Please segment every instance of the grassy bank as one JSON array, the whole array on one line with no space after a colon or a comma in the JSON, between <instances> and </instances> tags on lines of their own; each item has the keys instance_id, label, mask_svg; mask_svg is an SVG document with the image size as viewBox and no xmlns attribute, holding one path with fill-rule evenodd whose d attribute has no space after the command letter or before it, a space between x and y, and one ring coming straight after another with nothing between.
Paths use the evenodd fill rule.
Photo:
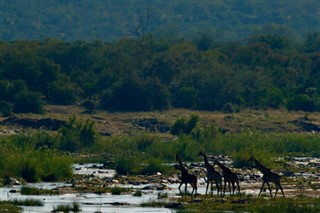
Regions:
<instances>
[{"instance_id":1,"label":"grassy bank","mask_svg":"<svg viewBox=\"0 0 320 213\"><path fill-rule=\"evenodd\" d=\"M188 204L183 207L183 208L178 210L179 213L196 212L223 212L227 211L240 212L263 213L271 212L274 213L298 213L302 212L309 213L315 213L320 211L320 205L318 199L306 198L302 197L296 198L285 198L272 199L261 197L262 198L246 197L241 198L237 197L235 198L227 198L223 199L219 198L199 199L198 202L192 202L185 199L181 199L181 201L187 201Z\"/></svg>"},{"instance_id":2,"label":"grassy bank","mask_svg":"<svg viewBox=\"0 0 320 213\"><path fill-rule=\"evenodd\" d=\"M165 137L160 136L153 133L146 133L135 136L121 136L104 138L100 138L97 143L89 149L82 150L82 154L91 154L92 161L100 161L101 163L110 162L110 166L116 168L119 174L152 174L159 172L170 174L172 169L162 163L175 162L175 154L179 152L184 161L194 162L200 160L196 153L203 149L206 153L214 155L227 155L232 158L236 167L241 167L246 165L246 160L252 155L261 160L264 165L281 169L283 164L274 161L274 157L295 156L320 156L320 134L284 133L268 133L248 130L240 133L231 133L223 134L214 127L206 127L208 128L197 129L189 135L185 135ZM43 140L38 136L31 135L29 136L6 136L0 138L0 177L21 177L28 182L45 181L56 181L71 177L72 173L71 166L72 162L77 161L83 161L79 156L72 159L55 148L36 148L37 137ZM90 158L85 159L90 162Z\"/></svg>"},{"instance_id":3,"label":"grassy bank","mask_svg":"<svg viewBox=\"0 0 320 213\"><path fill-rule=\"evenodd\" d=\"M8 183L10 177L23 178L26 182L49 181L57 181L62 180L71 176L72 174L72 170L71 166L72 160L68 157L67 157L52 149L39 149L35 148L33 143L37 142L34 137L34 135L26 136L28 135L20 135L18 136L4 136L0 138L0 175L4 180L4 184Z\"/></svg>"}]
</instances>

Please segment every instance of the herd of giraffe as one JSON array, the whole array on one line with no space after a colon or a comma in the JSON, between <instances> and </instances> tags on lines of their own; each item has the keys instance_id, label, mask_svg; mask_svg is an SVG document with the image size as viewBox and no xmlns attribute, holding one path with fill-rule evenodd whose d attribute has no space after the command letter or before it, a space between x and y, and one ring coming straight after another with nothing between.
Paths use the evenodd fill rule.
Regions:
<instances>
[{"instance_id":1,"label":"herd of giraffe","mask_svg":"<svg viewBox=\"0 0 320 213\"><path fill-rule=\"evenodd\" d=\"M226 186L228 184L229 191L233 196L237 188L240 195L240 190L239 179L236 173L233 172L227 167L215 159L213 165L210 164L206 155L204 151L200 151L197 156L202 156L204 160L204 166L206 169L206 178L204 178L206 182L206 196L208 193L208 188L210 184L210 193L213 194L213 182L215 183L217 191L217 195L225 196ZM252 156L248 161L250 163L256 168L262 172L262 185L260 189L259 196L264 188L265 184L267 184L271 197L273 196L271 190L270 186L270 182L275 184L276 190L274 197L276 197L279 189L281 190L283 197L285 197L282 187L280 183L281 176L273 172L269 169L260 163ZM197 176L188 172L187 168L184 165L180 158L179 154L177 154L176 159L178 162L181 173L180 184L178 188L182 195L181 187L184 183L185 185L184 195L186 196L187 190L187 185L190 184L192 188L191 196L196 195L197 191ZM214 165L217 165L222 171L222 175L217 171L215 170ZM222 191L222 180L224 180L224 185ZM230 190L232 185L232 191Z\"/></svg>"}]
</instances>

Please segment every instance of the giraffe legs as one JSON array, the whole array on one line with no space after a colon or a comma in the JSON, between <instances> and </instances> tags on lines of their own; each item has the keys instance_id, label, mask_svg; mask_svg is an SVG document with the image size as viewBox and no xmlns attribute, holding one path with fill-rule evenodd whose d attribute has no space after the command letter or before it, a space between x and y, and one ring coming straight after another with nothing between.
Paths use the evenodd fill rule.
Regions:
<instances>
[{"instance_id":1,"label":"giraffe legs","mask_svg":"<svg viewBox=\"0 0 320 213\"><path fill-rule=\"evenodd\" d=\"M206 190L206 194L207 196L208 188L210 183L209 179L207 182Z\"/></svg>"},{"instance_id":2,"label":"giraffe legs","mask_svg":"<svg viewBox=\"0 0 320 213\"><path fill-rule=\"evenodd\" d=\"M260 189L259 195L258 195L259 197L261 193L264 188L265 182L264 180Z\"/></svg>"},{"instance_id":3,"label":"giraffe legs","mask_svg":"<svg viewBox=\"0 0 320 213\"><path fill-rule=\"evenodd\" d=\"M180 193L181 194L182 194L181 187L183 183L181 182L178 188Z\"/></svg>"},{"instance_id":4,"label":"giraffe legs","mask_svg":"<svg viewBox=\"0 0 320 213\"><path fill-rule=\"evenodd\" d=\"M236 183L237 184L239 195L240 193L240 186L239 181L238 179Z\"/></svg>"},{"instance_id":5,"label":"giraffe legs","mask_svg":"<svg viewBox=\"0 0 320 213\"><path fill-rule=\"evenodd\" d=\"M210 193L212 197L213 194L213 181L211 179L210 186Z\"/></svg>"},{"instance_id":6,"label":"giraffe legs","mask_svg":"<svg viewBox=\"0 0 320 213\"><path fill-rule=\"evenodd\" d=\"M227 181L225 179L224 183L223 196L225 196L226 187Z\"/></svg>"},{"instance_id":7,"label":"giraffe legs","mask_svg":"<svg viewBox=\"0 0 320 213\"><path fill-rule=\"evenodd\" d=\"M219 193L221 194L222 193L222 189L221 186L222 188L221 182L216 181L217 195L218 197Z\"/></svg>"},{"instance_id":8,"label":"giraffe legs","mask_svg":"<svg viewBox=\"0 0 320 213\"><path fill-rule=\"evenodd\" d=\"M187 183L185 183L185 196L186 198L187 190Z\"/></svg>"},{"instance_id":9,"label":"giraffe legs","mask_svg":"<svg viewBox=\"0 0 320 213\"><path fill-rule=\"evenodd\" d=\"M271 188L269 182L266 182L270 193L271 199L273 197L272 194Z\"/></svg>"},{"instance_id":10,"label":"giraffe legs","mask_svg":"<svg viewBox=\"0 0 320 213\"><path fill-rule=\"evenodd\" d=\"M278 190L280 189L282 193L283 197L285 197L283 190L283 189L280 183L275 183L276 187L276 192L274 197L276 197Z\"/></svg>"}]
</instances>

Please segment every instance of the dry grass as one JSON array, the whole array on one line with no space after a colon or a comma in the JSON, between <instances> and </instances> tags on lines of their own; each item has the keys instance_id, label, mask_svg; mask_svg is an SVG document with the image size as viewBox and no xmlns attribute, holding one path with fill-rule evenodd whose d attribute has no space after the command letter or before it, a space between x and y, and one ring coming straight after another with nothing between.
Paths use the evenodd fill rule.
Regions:
<instances>
[{"instance_id":1,"label":"dry grass","mask_svg":"<svg viewBox=\"0 0 320 213\"><path fill-rule=\"evenodd\" d=\"M118 112L112 113L105 111L97 110L91 114L85 113L85 109L78 106L67 106L47 105L45 108L45 114L41 115L29 114L23 114L15 115L20 117L37 119L44 118L52 118L62 120L67 120L73 113L85 119L91 119L95 121L96 128L100 132L107 132L113 135L131 135L140 131L137 127L133 125L132 121L147 118L156 118L160 121L164 121L171 125L179 118L187 118L194 113L200 117L200 125L203 126L215 125L219 127L227 129L232 132L238 132L247 129L255 129L263 131L276 132L290 132L301 131L300 127L289 122L302 118L307 118L309 122L320 125L320 113L293 112L289 112L285 110L267 110L263 111L253 110L244 110L239 113L227 114L221 112L195 111L183 109L173 109L165 111L137 112ZM2 126L1 129L10 128Z\"/></svg>"}]
</instances>

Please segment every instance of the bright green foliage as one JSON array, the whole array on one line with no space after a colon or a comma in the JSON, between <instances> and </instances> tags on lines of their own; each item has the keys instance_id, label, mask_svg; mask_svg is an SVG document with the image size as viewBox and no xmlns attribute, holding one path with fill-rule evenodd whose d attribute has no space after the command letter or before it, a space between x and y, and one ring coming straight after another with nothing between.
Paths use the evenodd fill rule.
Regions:
<instances>
[{"instance_id":1,"label":"bright green foliage","mask_svg":"<svg viewBox=\"0 0 320 213\"><path fill-rule=\"evenodd\" d=\"M0 140L1 149L0 150L0 177L11 177L22 178L29 182L46 181L57 181L72 176L71 163L71 159L59 155L56 151L47 149L43 146L40 150L36 148L37 141L36 141L38 137L34 136L21 135L21 136L2 137Z\"/></svg>"},{"instance_id":2,"label":"bright green foliage","mask_svg":"<svg viewBox=\"0 0 320 213\"><path fill-rule=\"evenodd\" d=\"M70 117L69 122L64 126L59 129L60 135L61 133L60 144L60 149L67 151L74 151L78 150L82 148L89 148L95 144L96 140L96 132L93 121L88 119L89 120L84 120L80 118L79 119L76 115L72 115L74 116Z\"/></svg>"},{"instance_id":3,"label":"bright green foliage","mask_svg":"<svg viewBox=\"0 0 320 213\"><path fill-rule=\"evenodd\" d=\"M115 168L118 174L121 175L138 174L138 173L140 170L141 166L139 163L138 159L134 157L130 157L128 156L124 158L122 155L121 157L117 158L115 163L116 167Z\"/></svg>"},{"instance_id":4,"label":"bright green foliage","mask_svg":"<svg viewBox=\"0 0 320 213\"><path fill-rule=\"evenodd\" d=\"M53 208L52 212L66 212L64 213L73 212L79 212L81 211L80 204L76 202L71 203L73 204L61 204Z\"/></svg>"}]
</instances>

